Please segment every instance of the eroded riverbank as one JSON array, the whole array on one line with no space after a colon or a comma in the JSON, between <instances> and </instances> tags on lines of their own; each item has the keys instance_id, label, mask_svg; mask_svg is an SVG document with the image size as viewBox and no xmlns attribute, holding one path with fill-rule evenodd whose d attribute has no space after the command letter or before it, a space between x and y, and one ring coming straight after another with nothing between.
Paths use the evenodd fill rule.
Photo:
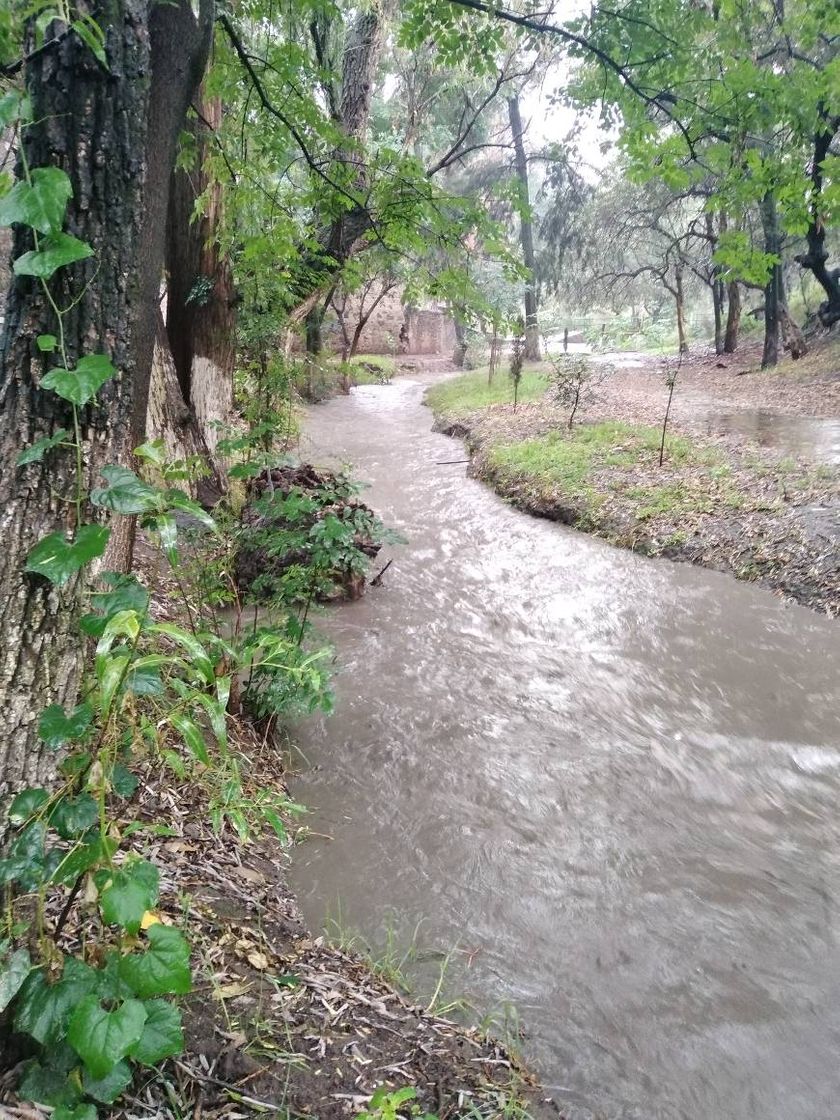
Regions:
<instances>
[{"instance_id":1,"label":"eroded riverbank","mask_svg":"<svg viewBox=\"0 0 840 1120\"><path fill-rule=\"evenodd\" d=\"M311 411L305 453L326 462L348 461L373 484L365 499L407 536L381 589L320 619L339 651L338 718L309 720L297 733L307 763L293 788L313 809L314 836L296 855L291 875L312 928L332 914L376 944L389 922L408 945L419 921L420 949L452 953L448 985L488 1012L512 1001L527 1031L526 1049L569 1117L802 1120L830 1114L839 1094L836 912L840 889L840 682L837 677L840 633L834 623L714 572L641 558L512 509L453 464L453 441L430 432L421 379L362 389Z\"/></svg>"}]
</instances>

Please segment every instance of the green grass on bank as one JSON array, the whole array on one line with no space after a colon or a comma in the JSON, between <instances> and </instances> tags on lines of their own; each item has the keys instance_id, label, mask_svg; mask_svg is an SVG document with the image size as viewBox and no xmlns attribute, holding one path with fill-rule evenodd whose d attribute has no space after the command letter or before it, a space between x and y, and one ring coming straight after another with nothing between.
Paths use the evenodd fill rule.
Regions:
<instances>
[{"instance_id":1,"label":"green grass on bank","mask_svg":"<svg viewBox=\"0 0 840 1120\"><path fill-rule=\"evenodd\" d=\"M513 385L507 369L504 365L495 374L492 384L488 384L488 367L480 368L441 382L427 390L425 401L435 414L448 416L462 416L494 404L513 402ZM524 401L536 399L546 392L548 383L539 366L525 370L520 381L518 399Z\"/></svg>"},{"instance_id":2,"label":"green grass on bank","mask_svg":"<svg viewBox=\"0 0 840 1120\"><path fill-rule=\"evenodd\" d=\"M710 512L722 505L734 509L742 503L720 449L702 447L681 436L668 436L664 468L658 468L661 429L616 422L605 422L555 431L539 438L492 447L488 453L488 464L504 490L509 483L524 485L535 498L573 501L581 507L581 515L594 517L605 502L620 506L637 521Z\"/></svg>"}]
</instances>

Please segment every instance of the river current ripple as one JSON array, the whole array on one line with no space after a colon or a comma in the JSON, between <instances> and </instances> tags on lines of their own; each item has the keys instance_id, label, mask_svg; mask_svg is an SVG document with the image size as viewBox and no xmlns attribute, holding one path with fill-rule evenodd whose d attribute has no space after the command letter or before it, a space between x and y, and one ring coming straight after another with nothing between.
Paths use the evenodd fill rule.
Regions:
<instances>
[{"instance_id":1,"label":"river current ripple","mask_svg":"<svg viewBox=\"0 0 840 1120\"><path fill-rule=\"evenodd\" d=\"M562 527L519 514L465 474L461 444L431 432L422 378L367 388L309 411L303 453L322 463L347 463L371 485L364 498L409 541L384 553L395 558L381 589L320 617L318 624L337 648L336 715L305 720L295 733L306 761L292 789L313 811L307 823L333 840L313 838L294 855L293 881L313 928L332 913L376 943L392 921L399 940L416 935L423 949L453 950L450 983L484 1011L512 1002L527 1032L525 1052L569 1120L819 1120L840 1116L840 625L721 574L639 558Z\"/></svg>"}]
</instances>

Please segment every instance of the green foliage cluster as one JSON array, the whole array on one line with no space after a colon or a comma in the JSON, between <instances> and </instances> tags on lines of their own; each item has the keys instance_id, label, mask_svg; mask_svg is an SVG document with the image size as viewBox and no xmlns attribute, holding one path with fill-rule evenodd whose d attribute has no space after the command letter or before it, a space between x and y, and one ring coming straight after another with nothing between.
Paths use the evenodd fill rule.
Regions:
<instances>
[{"instance_id":1,"label":"green foliage cluster","mask_svg":"<svg viewBox=\"0 0 840 1120\"><path fill-rule=\"evenodd\" d=\"M331 704L324 650L305 651L306 616L300 613L301 587L285 587L277 594L283 625L242 626L241 604L232 635L215 610L224 603L218 588L229 580L233 541L223 519L213 519L174 483L191 473L191 464L168 464L161 442L143 444L134 453L161 482L156 486L125 466L105 465L100 484L86 493L82 424L84 410L117 372L106 353L89 353L71 363L65 343L65 321L71 307L58 306L49 282L59 269L91 255L91 247L63 230L71 188L67 174L55 167L29 168L22 154L24 178L0 198L0 223L27 227L34 247L13 261L14 272L38 282L55 319L55 333L38 336L37 345L49 367L40 386L66 403L70 424L24 448L16 464L22 473L60 451L76 463L74 492L58 496L73 513L72 528L45 535L26 556L26 572L60 590L88 583L91 563L105 554L113 515L136 517L182 587L189 626L154 619L147 590L132 576L102 571L81 622L81 640L92 643L93 658L80 703L68 711L53 703L39 714L37 732L46 749L56 752L60 779L55 788L29 787L19 792L10 806L11 839L0 862L0 885L6 900L0 929L0 1016L28 1057L18 1089L23 1098L51 1108L57 1120L94 1120L100 1105L112 1105L129 1085L135 1068L152 1066L183 1049L181 1013L174 999L192 989L188 938L158 913L159 872L145 855L144 836L166 832L166 826L133 813L138 764L155 759L180 779L190 776L206 788L208 815L219 833L228 828L243 839L266 826L287 842L287 818L302 809L280 794L246 786L239 756L228 739L228 715L241 689L259 714L275 714ZM359 563L345 534L325 517L312 544L318 564ZM275 453L271 431L255 425L235 448L245 478ZM208 581L186 589L183 579L195 541L221 560ZM268 385L267 425L279 425L287 412L282 368ZM11 92L2 100L3 121L27 128L27 99ZM62 946L62 935L76 910L86 932L75 955ZM194 592L200 599L197 613L189 604Z\"/></svg>"}]
</instances>

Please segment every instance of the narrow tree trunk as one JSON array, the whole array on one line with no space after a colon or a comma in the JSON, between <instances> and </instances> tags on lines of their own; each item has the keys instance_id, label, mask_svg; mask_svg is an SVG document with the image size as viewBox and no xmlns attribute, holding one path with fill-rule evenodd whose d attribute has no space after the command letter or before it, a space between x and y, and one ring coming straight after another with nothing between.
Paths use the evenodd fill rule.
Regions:
<instances>
[{"instance_id":1,"label":"narrow tree trunk","mask_svg":"<svg viewBox=\"0 0 840 1120\"><path fill-rule=\"evenodd\" d=\"M520 203L520 238L524 264L528 272L524 294L525 314L525 355L526 360L537 361L541 358L540 349L537 300L535 274L535 258L528 177L528 163L524 145L519 99L518 95L508 99L509 117L515 152L515 161Z\"/></svg>"},{"instance_id":2,"label":"narrow tree trunk","mask_svg":"<svg viewBox=\"0 0 840 1120\"><path fill-rule=\"evenodd\" d=\"M131 450L144 441L151 370L156 336L158 305L164 259L166 222L170 193L170 180L175 160L178 136L185 121L187 109L197 89L207 61L213 27L214 0L200 0L198 18L194 15L191 0L174 0L166 4L148 5L148 22L151 47L151 82L149 94L145 158L147 172L143 195L143 215L135 267L139 280L139 304L135 354L139 375L135 384L133 413L121 447L113 449L112 461L131 467L136 467ZM120 523L110 537L103 568L127 573L131 568L135 532L133 524Z\"/></svg>"},{"instance_id":3,"label":"narrow tree trunk","mask_svg":"<svg viewBox=\"0 0 840 1120\"><path fill-rule=\"evenodd\" d=\"M689 349L686 332L684 294L683 273L682 265L678 265L675 270L675 298L679 353L685 353Z\"/></svg>"},{"instance_id":4,"label":"narrow tree trunk","mask_svg":"<svg viewBox=\"0 0 840 1120\"><path fill-rule=\"evenodd\" d=\"M353 336L350 349L350 357L355 356L359 349L363 332L372 315L381 302L396 286L396 282L386 280L382 284L379 292L368 307L363 311L360 305L359 318Z\"/></svg>"},{"instance_id":5,"label":"narrow tree trunk","mask_svg":"<svg viewBox=\"0 0 840 1120\"><path fill-rule=\"evenodd\" d=\"M764 252L775 257L765 289L764 320L765 327L762 368L772 367L778 363L781 314L780 307L784 303L781 252L781 235L775 197L772 192L767 192L761 201L760 210L764 240Z\"/></svg>"},{"instance_id":6,"label":"narrow tree trunk","mask_svg":"<svg viewBox=\"0 0 840 1120\"><path fill-rule=\"evenodd\" d=\"M726 325L724 339L723 352L729 354L735 353L737 348L739 334L741 313L741 300L740 287L737 281L730 281L727 286L728 305Z\"/></svg>"},{"instance_id":7,"label":"narrow tree trunk","mask_svg":"<svg viewBox=\"0 0 840 1120\"><path fill-rule=\"evenodd\" d=\"M183 398L192 410L205 445L212 455L230 417L233 405L234 337L235 324L233 278L229 260L219 251L218 232L222 219L223 193L220 184L210 180L204 168L209 146L208 131L217 129L222 121L221 99L199 97L200 119L190 122L197 144L197 167L189 172L180 169L173 174L167 221L166 269L168 274L166 332ZM202 218L193 220L197 197L206 199ZM221 478L224 464L214 462L211 469Z\"/></svg>"},{"instance_id":8,"label":"narrow tree trunk","mask_svg":"<svg viewBox=\"0 0 840 1120\"><path fill-rule=\"evenodd\" d=\"M467 338L465 325L458 315L456 314L454 318L454 326L456 341L455 348L453 354L453 365L457 368L465 368L466 364L467 348Z\"/></svg>"}]
</instances>

